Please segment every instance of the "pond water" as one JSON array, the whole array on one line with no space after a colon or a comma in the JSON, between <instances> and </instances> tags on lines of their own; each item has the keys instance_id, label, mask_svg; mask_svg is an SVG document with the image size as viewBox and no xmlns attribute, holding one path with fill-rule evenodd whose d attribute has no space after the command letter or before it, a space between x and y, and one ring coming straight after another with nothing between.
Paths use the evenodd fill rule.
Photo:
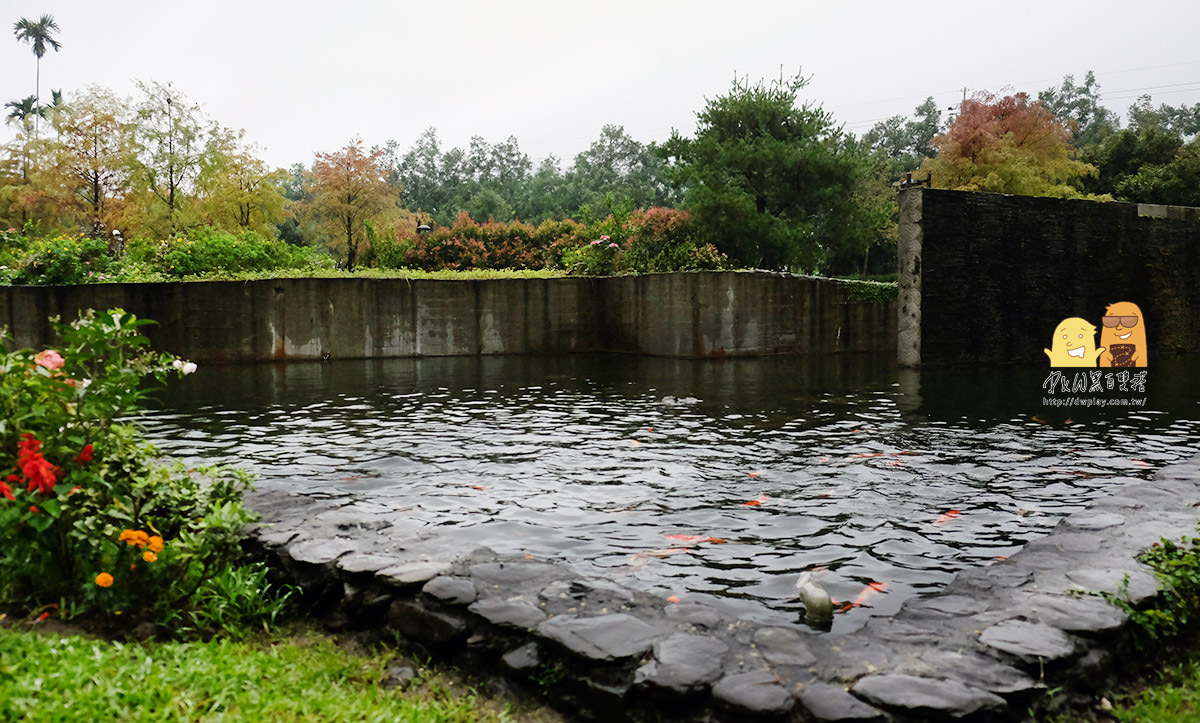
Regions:
<instances>
[{"instance_id":1,"label":"pond water","mask_svg":"<svg viewBox=\"0 0 1200 723\"><path fill-rule=\"evenodd\" d=\"M440 358L211 366L169 387L142 421L155 443L178 458L237 464L259 473L259 485L370 500L432 529L465 552L477 547L559 561L666 596L718 598L739 615L762 621L796 621L802 606L790 597L798 572L816 567L834 600L864 603L836 616L835 630L854 629L872 615L892 614L907 597L938 590L960 569L1002 559L1099 495L1117 478L1149 478L1157 468L1200 451L1200 359L1159 356L1151 370L1148 404L1141 408L1066 413L1042 406L1045 367L1019 367L912 372L897 370L888 354L706 361L607 356Z\"/></svg>"}]
</instances>

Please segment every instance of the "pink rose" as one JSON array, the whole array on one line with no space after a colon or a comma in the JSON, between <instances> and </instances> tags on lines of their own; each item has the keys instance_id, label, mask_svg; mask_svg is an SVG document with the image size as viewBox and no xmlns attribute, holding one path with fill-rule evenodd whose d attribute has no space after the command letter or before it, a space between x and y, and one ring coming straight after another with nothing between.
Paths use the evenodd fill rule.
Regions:
<instances>
[{"instance_id":1,"label":"pink rose","mask_svg":"<svg viewBox=\"0 0 1200 723\"><path fill-rule=\"evenodd\" d=\"M64 364L64 359L56 350L45 350L36 355L35 359L35 363L49 370L56 370L61 368Z\"/></svg>"}]
</instances>

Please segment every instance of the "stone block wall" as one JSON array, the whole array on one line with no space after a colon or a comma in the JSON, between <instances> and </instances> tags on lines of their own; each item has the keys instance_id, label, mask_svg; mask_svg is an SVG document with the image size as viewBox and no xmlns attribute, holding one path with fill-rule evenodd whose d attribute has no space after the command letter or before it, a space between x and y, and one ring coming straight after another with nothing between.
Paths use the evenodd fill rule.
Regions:
<instances>
[{"instance_id":1,"label":"stone block wall","mask_svg":"<svg viewBox=\"0 0 1200 723\"><path fill-rule=\"evenodd\" d=\"M1050 346L1053 329L1064 318L1078 316L1098 325L1107 305L1121 300L1137 303L1145 315L1151 354L1200 350L1200 209L1029 197L916 188L901 191L898 351L901 365L1046 362L1042 349Z\"/></svg>"}]
</instances>

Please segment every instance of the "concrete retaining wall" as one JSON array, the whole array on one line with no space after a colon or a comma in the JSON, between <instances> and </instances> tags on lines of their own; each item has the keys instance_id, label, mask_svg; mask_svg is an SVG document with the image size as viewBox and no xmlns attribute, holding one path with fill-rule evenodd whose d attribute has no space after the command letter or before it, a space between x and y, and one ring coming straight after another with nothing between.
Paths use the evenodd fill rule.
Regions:
<instances>
[{"instance_id":1,"label":"concrete retaining wall","mask_svg":"<svg viewBox=\"0 0 1200 723\"><path fill-rule=\"evenodd\" d=\"M1145 316L1150 352L1200 352L1200 208L1041 198L916 188L901 191L899 241L899 361L903 365L1047 362L1042 350L1049 346L1054 329L1063 318L1082 317L1097 325L1108 304L1124 300L1138 304Z\"/></svg>"},{"instance_id":2,"label":"concrete retaining wall","mask_svg":"<svg viewBox=\"0 0 1200 723\"><path fill-rule=\"evenodd\" d=\"M247 282L194 282L35 287L0 287L0 323L7 325L18 347L43 347L53 343L47 316L57 314L68 320L83 308L121 308L159 323L146 331L155 347L200 362L584 352L602 351L680 357L710 357L894 350L896 333L895 302L862 300L856 285L834 280L764 272L700 272L605 278L504 279L459 281L386 279L282 279Z\"/></svg>"}]
</instances>

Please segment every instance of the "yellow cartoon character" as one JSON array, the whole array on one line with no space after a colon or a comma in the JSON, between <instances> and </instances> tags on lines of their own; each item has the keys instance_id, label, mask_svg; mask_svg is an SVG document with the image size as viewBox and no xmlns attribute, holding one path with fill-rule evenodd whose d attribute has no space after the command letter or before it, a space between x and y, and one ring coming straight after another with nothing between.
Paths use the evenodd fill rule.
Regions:
<instances>
[{"instance_id":1,"label":"yellow cartoon character","mask_svg":"<svg viewBox=\"0 0 1200 723\"><path fill-rule=\"evenodd\" d=\"M1106 315L1102 319L1101 340L1106 349L1100 358L1099 367L1146 367L1148 360L1146 329L1142 313L1136 304L1129 302L1116 302L1107 307Z\"/></svg>"},{"instance_id":2,"label":"yellow cartoon character","mask_svg":"<svg viewBox=\"0 0 1200 723\"><path fill-rule=\"evenodd\" d=\"M1049 358L1051 367L1097 367L1097 358L1105 349L1095 347L1095 327L1084 319L1076 317L1072 317L1063 320L1056 328L1052 342L1052 349L1043 349Z\"/></svg>"}]
</instances>

